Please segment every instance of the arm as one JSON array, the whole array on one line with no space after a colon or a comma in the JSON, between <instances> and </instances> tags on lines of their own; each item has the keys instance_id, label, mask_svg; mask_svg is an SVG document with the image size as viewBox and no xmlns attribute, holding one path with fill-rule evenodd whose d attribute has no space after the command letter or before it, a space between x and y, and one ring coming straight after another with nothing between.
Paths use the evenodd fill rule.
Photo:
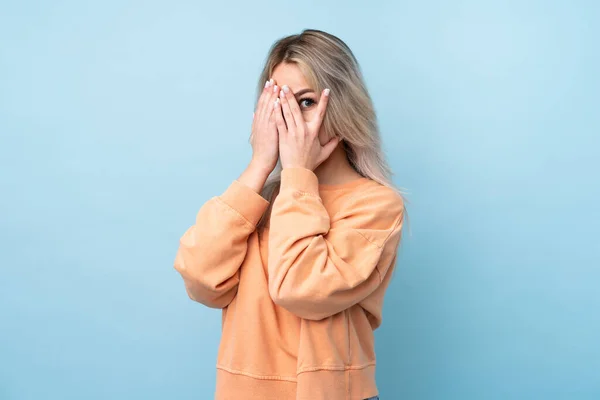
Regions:
<instances>
[{"instance_id":1,"label":"arm","mask_svg":"<svg viewBox=\"0 0 600 400\"><path fill-rule=\"evenodd\" d=\"M272 100L278 97L278 89L272 79L267 81L258 100L253 119L250 141L253 151L253 156L250 165L238 179L234 181L224 194L208 201L198 212L195 224L182 236L174 267L183 277L188 295L194 300L214 308L223 308L230 304L236 294L239 281L239 269L246 255L248 238L255 229L258 222L270 204L259 195L268 176L276 165L278 158L277 130L273 113Z\"/></svg>"},{"instance_id":2,"label":"arm","mask_svg":"<svg viewBox=\"0 0 600 400\"><path fill-rule=\"evenodd\" d=\"M202 206L197 215L195 224L187 230L180 240L180 245L173 265L183 278L187 293L191 299L213 308L224 308L231 302L237 292L239 280L239 269L246 255L248 238L255 229L257 223L270 203L256 193L262 189L266 175L250 168L234 181L222 195L211 199Z\"/></svg>"},{"instance_id":3,"label":"arm","mask_svg":"<svg viewBox=\"0 0 600 400\"><path fill-rule=\"evenodd\" d=\"M318 180L312 171L302 168L287 168L282 171L281 190L273 205L269 238L269 291L274 302L304 319L319 320L340 312L360 302L376 290L392 264L400 240L404 206L401 197L385 186L372 187L355 195L337 215L331 220L318 194Z\"/></svg>"}]
</instances>

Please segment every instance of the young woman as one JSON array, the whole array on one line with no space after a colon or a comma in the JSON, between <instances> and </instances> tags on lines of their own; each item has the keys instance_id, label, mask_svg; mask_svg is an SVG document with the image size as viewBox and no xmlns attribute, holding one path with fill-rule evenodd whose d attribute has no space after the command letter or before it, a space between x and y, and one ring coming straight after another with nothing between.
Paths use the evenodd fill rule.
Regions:
<instances>
[{"instance_id":1,"label":"young woman","mask_svg":"<svg viewBox=\"0 0 600 400\"><path fill-rule=\"evenodd\" d=\"M404 205L401 195L392 187L380 143L375 113L357 62L349 48L337 37L318 30L306 30L299 34L283 38L272 45L262 74L250 140L254 155L247 168L224 193L206 202L198 212L195 223L181 238L174 268L182 275L189 297L209 307L222 309L222 334L217 363L216 400L358 400L379 398L375 378L374 330L381 324L383 297L392 275L403 224Z\"/></svg>"}]
</instances>

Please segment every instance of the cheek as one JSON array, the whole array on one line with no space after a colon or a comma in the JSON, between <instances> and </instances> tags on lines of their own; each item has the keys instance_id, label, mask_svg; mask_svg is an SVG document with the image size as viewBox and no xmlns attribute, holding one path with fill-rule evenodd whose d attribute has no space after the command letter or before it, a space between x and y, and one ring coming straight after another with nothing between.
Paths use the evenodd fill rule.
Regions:
<instances>
[{"instance_id":1,"label":"cheek","mask_svg":"<svg viewBox=\"0 0 600 400\"><path fill-rule=\"evenodd\" d=\"M304 120L304 121L308 123L313 121L317 116L317 112L316 107L312 107L311 109L304 110L302 113Z\"/></svg>"}]
</instances>

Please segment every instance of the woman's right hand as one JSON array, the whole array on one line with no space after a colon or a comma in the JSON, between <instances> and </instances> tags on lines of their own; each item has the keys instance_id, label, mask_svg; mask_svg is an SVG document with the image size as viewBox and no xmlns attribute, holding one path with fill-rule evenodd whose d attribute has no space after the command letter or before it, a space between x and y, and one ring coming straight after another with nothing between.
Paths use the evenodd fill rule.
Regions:
<instances>
[{"instance_id":1,"label":"woman's right hand","mask_svg":"<svg viewBox=\"0 0 600 400\"><path fill-rule=\"evenodd\" d=\"M267 81L257 104L253 119L252 130L250 141L253 151L252 162L270 172L274 169L277 163L279 155L279 143L273 104L274 100L278 98L280 89L272 79Z\"/></svg>"},{"instance_id":2,"label":"woman's right hand","mask_svg":"<svg viewBox=\"0 0 600 400\"><path fill-rule=\"evenodd\" d=\"M273 104L274 100L278 97L280 89L272 79L267 81L259 99L253 118L252 131L250 138L250 142L253 150L252 160L247 168L237 180L251 188L258 193L260 193L269 175L276 166L279 156L279 143Z\"/></svg>"}]
</instances>

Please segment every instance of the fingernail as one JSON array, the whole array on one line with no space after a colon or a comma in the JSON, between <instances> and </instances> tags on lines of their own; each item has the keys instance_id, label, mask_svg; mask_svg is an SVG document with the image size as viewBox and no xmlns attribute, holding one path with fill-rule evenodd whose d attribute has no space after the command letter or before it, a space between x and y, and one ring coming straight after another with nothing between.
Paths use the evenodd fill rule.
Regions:
<instances>
[{"instance_id":1,"label":"fingernail","mask_svg":"<svg viewBox=\"0 0 600 400\"><path fill-rule=\"evenodd\" d=\"M279 94L280 98L281 98L283 99L285 95L284 91L286 90L282 90L282 92L281 90Z\"/></svg>"},{"instance_id":2,"label":"fingernail","mask_svg":"<svg viewBox=\"0 0 600 400\"><path fill-rule=\"evenodd\" d=\"M269 81L271 85L274 83L274 80L271 78Z\"/></svg>"},{"instance_id":3,"label":"fingernail","mask_svg":"<svg viewBox=\"0 0 600 400\"><path fill-rule=\"evenodd\" d=\"M276 93L278 88L278 87L279 86L275 85L273 87L273 92Z\"/></svg>"},{"instance_id":4,"label":"fingernail","mask_svg":"<svg viewBox=\"0 0 600 400\"><path fill-rule=\"evenodd\" d=\"M326 88L324 91L324 95L327 96L329 96L330 92L330 89Z\"/></svg>"},{"instance_id":5,"label":"fingernail","mask_svg":"<svg viewBox=\"0 0 600 400\"><path fill-rule=\"evenodd\" d=\"M274 107L280 106L279 105L279 98L277 98L274 102Z\"/></svg>"},{"instance_id":6,"label":"fingernail","mask_svg":"<svg viewBox=\"0 0 600 400\"><path fill-rule=\"evenodd\" d=\"M287 85L283 85L282 88L282 90L286 93L290 92L289 91L289 87Z\"/></svg>"},{"instance_id":7,"label":"fingernail","mask_svg":"<svg viewBox=\"0 0 600 400\"><path fill-rule=\"evenodd\" d=\"M266 81L264 88L265 87L266 88L270 86L270 81Z\"/></svg>"}]
</instances>

